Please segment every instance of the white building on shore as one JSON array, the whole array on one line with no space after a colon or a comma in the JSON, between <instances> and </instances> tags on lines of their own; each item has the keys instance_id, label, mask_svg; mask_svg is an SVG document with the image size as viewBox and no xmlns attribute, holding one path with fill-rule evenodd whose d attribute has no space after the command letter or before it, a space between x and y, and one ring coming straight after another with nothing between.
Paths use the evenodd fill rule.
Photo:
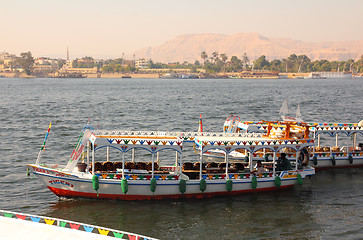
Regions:
<instances>
[{"instance_id":1,"label":"white building on shore","mask_svg":"<svg viewBox=\"0 0 363 240\"><path fill-rule=\"evenodd\" d=\"M351 79L352 77L352 73L350 72L311 72L309 76L306 78L314 78L316 79L321 78L325 79L328 78L340 78Z\"/></svg>"}]
</instances>

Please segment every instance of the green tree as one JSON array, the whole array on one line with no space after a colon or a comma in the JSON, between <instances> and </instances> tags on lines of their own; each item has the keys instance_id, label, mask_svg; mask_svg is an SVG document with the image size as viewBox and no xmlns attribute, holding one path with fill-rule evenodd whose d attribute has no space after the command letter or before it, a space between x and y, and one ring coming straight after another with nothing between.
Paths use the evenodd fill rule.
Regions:
<instances>
[{"instance_id":1,"label":"green tree","mask_svg":"<svg viewBox=\"0 0 363 240\"><path fill-rule=\"evenodd\" d=\"M297 55L295 54L291 54L288 58L289 61L296 61L297 59Z\"/></svg>"},{"instance_id":2,"label":"green tree","mask_svg":"<svg viewBox=\"0 0 363 240\"><path fill-rule=\"evenodd\" d=\"M270 64L268 60L266 60L266 56L264 55L262 55L262 56L255 60L254 63L254 68L256 69L260 69L260 70L264 69L268 69L268 68Z\"/></svg>"},{"instance_id":3,"label":"green tree","mask_svg":"<svg viewBox=\"0 0 363 240\"><path fill-rule=\"evenodd\" d=\"M278 71L281 72L282 70L282 62L279 60L275 60L277 59L273 60L270 64L270 70L274 71Z\"/></svg>"},{"instance_id":4,"label":"green tree","mask_svg":"<svg viewBox=\"0 0 363 240\"><path fill-rule=\"evenodd\" d=\"M230 62L229 66L227 70L229 72L236 72L241 70L242 68L242 61L235 56L232 56L230 60Z\"/></svg>"},{"instance_id":5,"label":"green tree","mask_svg":"<svg viewBox=\"0 0 363 240\"><path fill-rule=\"evenodd\" d=\"M24 68L25 73L28 75L30 75L32 72L33 67L34 63L34 60L32 55L30 51L22 53L21 52L19 60L17 58L19 65L20 65L23 70Z\"/></svg>"},{"instance_id":6,"label":"green tree","mask_svg":"<svg viewBox=\"0 0 363 240\"><path fill-rule=\"evenodd\" d=\"M58 60L57 64L59 69L63 67L63 66L66 62L67 61L63 59L59 59L61 60Z\"/></svg>"}]
</instances>

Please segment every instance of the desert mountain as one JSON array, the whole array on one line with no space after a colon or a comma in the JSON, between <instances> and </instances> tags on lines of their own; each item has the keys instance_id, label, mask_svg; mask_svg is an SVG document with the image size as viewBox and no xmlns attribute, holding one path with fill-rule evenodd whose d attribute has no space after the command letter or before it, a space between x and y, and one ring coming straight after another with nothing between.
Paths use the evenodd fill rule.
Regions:
<instances>
[{"instance_id":1,"label":"desert mountain","mask_svg":"<svg viewBox=\"0 0 363 240\"><path fill-rule=\"evenodd\" d=\"M193 63L197 60L202 61L201 56L201 51L206 51L209 57L216 51L220 54L225 53L228 57L235 56L240 58L245 52L251 61L264 54L269 60L286 58L293 53L298 55L305 54L312 60L322 59L326 59L330 61L335 60L359 59L363 52L363 41L327 42L306 42L283 38L269 38L256 33L238 33L233 35L213 34L197 34L183 35L170 40L159 46L146 48L135 52L136 58L142 58L151 59L155 62L161 62L165 63L176 62L188 62Z\"/></svg>"}]
</instances>

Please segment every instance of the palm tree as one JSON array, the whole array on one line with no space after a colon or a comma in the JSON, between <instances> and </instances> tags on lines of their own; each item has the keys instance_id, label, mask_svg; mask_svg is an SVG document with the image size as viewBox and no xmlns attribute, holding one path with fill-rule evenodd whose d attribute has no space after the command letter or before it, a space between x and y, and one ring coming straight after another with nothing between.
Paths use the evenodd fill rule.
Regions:
<instances>
[{"instance_id":1,"label":"palm tree","mask_svg":"<svg viewBox=\"0 0 363 240\"><path fill-rule=\"evenodd\" d=\"M212 53L213 59L214 59L214 63L216 63L217 60L219 55L218 52L217 53L216 51Z\"/></svg>"},{"instance_id":2,"label":"palm tree","mask_svg":"<svg viewBox=\"0 0 363 240\"><path fill-rule=\"evenodd\" d=\"M249 62L249 60L246 53L245 52L242 58L242 60L244 71L246 71L248 62Z\"/></svg>"},{"instance_id":3,"label":"palm tree","mask_svg":"<svg viewBox=\"0 0 363 240\"><path fill-rule=\"evenodd\" d=\"M225 68L226 60L228 59L227 54L221 54L220 56L223 63L224 71L225 73Z\"/></svg>"},{"instance_id":4,"label":"palm tree","mask_svg":"<svg viewBox=\"0 0 363 240\"><path fill-rule=\"evenodd\" d=\"M204 61L204 65L205 65L205 61L208 57L207 53L204 51L201 53L201 57Z\"/></svg>"}]
</instances>

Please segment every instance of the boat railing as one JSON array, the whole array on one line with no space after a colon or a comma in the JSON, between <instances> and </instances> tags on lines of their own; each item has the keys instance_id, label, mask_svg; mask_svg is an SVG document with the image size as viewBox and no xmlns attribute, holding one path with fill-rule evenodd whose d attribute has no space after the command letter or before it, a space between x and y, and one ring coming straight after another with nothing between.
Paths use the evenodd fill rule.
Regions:
<instances>
[{"instance_id":1,"label":"boat railing","mask_svg":"<svg viewBox=\"0 0 363 240\"><path fill-rule=\"evenodd\" d=\"M273 171L266 171L259 174L255 174L248 171L244 171L242 172L229 173L228 176L229 179L247 179L255 175L257 178L264 178L273 177ZM125 174L124 176L126 180L130 181L141 180L148 181L152 179L152 174ZM221 172L217 173L207 173L204 170L202 175L203 179L210 180L226 179L227 174ZM162 181L179 180L181 175L175 174L154 174L154 178L158 181ZM122 174L99 173L94 174L101 179L122 179ZM199 179L199 171L193 170L188 171L184 171L183 174L186 174L192 180ZM283 171L276 171L277 175Z\"/></svg>"},{"instance_id":2,"label":"boat railing","mask_svg":"<svg viewBox=\"0 0 363 240\"><path fill-rule=\"evenodd\" d=\"M242 170L237 171L237 170L233 168L229 168L228 179L248 179L254 176L258 178L265 178L274 177L273 174L272 166L266 166L265 171L261 173L257 174L253 171L251 173L249 168ZM215 167L217 168L207 168L202 171L202 178L206 180L213 180L226 179L227 177L225 172L225 168ZM169 173L161 173L155 170L154 174L154 178L159 181L180 180L181 177L179 173L175 172ZM152 173L128 173L124 174L125 180L134 181L139 180L148 181L152 179ZM101 179L111 179L118 180L122 179L122 173L103 173L99 172L94 174ZM182 173L187 176L188 176L190 180L195 180L199 179L200 175L200 170L183 170ZM284 171L276 171L276 176L279 176ZM294 163L295 162L291 161L292 168L294 169ZM287 171L293 171L292 169Z\"/></svg>"},{"instance_id":3,"label":"boat railing","mask_svg":"<svg viewBox=\"0 0 363 240\"><path fill-rule=\"evenodd\" d=\"M124 178L127 180L151 180L152 178L152 174L150 173L132 173L128 174L124 174ZM154 172L154 178L157 180L166 180L164 181L171 180L177 180L180 178L180 174L163 173L159 173L157 172L158 171ZM118 180L122 179L122 173L95 173L95 175L99 177L101 179L113 179Z\"/></svg>"}]
</instances>

